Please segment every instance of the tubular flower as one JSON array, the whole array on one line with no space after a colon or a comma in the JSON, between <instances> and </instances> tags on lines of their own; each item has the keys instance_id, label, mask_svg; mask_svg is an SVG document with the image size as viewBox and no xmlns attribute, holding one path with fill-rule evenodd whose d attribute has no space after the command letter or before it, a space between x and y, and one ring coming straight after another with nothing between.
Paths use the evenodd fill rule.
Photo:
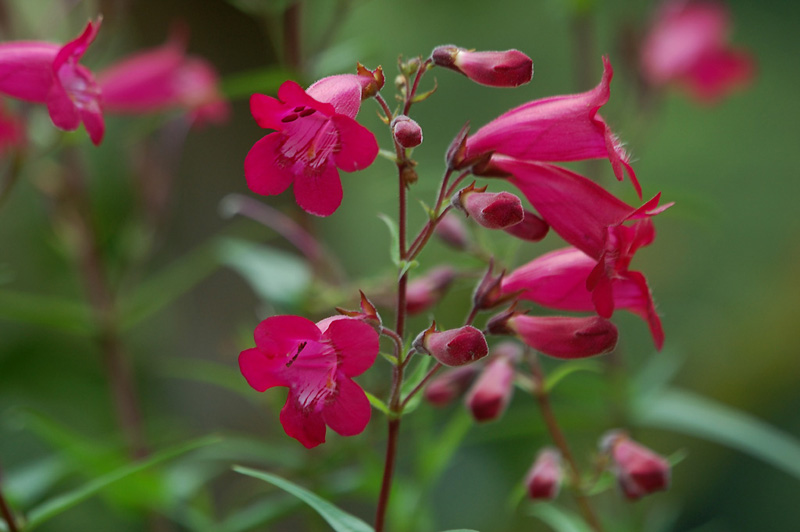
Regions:
<instances>
[{"instance_id":1,"label":"tubular flower","mask_svg":"<svg viewBox=\"0 0 800 532\"><path fill-rule=\"evenodd\" d=\"M618 180L622 180L626 171L640 198L641 188L629 163L629 158L616 137L597 112L608 101L610 94L609 86L613 73L609 59L603 57L604 71L600 84L590 91L578 94L552 97L529 102L507 112L485 125L466 140L466 160L477 159L489 152L529 161L550 162L563 162L599 158L608 158Z\"/></svg>"},{"instance_id":2,"label":"tubular flower","mask_svg":"<svg viewBox=\"0 0 800 532\"><path fill-rule=\"evenodd\" d=\"M435 406L444 406L450 403L468 389L473 379L480 369L478 364L472 364L448 369L437 376L427 385L424 391L424 398L430 403Z\"/></svg>"},{"instance_id":3,"label":"tubular flower","mask_svg":"<svg viewBox=\"0 0 800 532\"><path fill-rule=\"evenodd\" d=\"M561 455L559 451L553 448L548 447L541 450L538 455L526 476L525 482L529 497L534 500L551 500L555 499L559 492L562 480Z\"/></svg>"},{"instance_id":4,"label":"tubular flower","mask_svg":"<svg viewBox=\"0 0 800 532\"><path fill-rule=\"evenodd\" d=\"M451 204L456 208L464 212L467 216L471 216L479 225L491 229L505 229L517 225L523 221L524 213L520 199L509 192L488 193L485 186L476 188L474 183L458 192L451 198Z\"/></svg>"},{"instance_id":5,"label":"tubular flower","mask_svg":"<svg viewBox=\"0 0 800 532\"><path fill-rule=\"evenodd\" d=\"M592 299L599 315L610 318L614 309L614 299L611 284L613 279L628 276L637 277L641 275L636 272L628 272L628 266L637 249L652 243L656 233L649 218L671 207L671 203L659 207L660 194L636 208L626 204L592 181L571 171L556 166L495 156L491 159L493 165L512 175L510 182L518 187L554 231L570 244L582 251L596 261L596 266L587 279L587 287L592 293ZM643 277L635 282L646 284ZM624 226L625 222L634 222L632 226Z\"/></svg>"},{"instance_id":6,"label":"tubular flower","mask_svg":"<svg viewBox=\"0 0 800 532\"><path fill-rule=\"evenodd\" d=\"M475 420L479 422L485 422L495 420L502 416L511 400L514 388L514 365L521 357L521 348L514 342L504 342L492 351L491 359L470 389L465 399L466 405Z\"/></svg>"},{"instance_id":7,"label":"tubular flower","mask_svg":"<svg viewBox=\"0 0 800 532\"><path fill-rule=\"evenodd\" d=\"M545 254L507 274L502 280L502 292L506 294L517 294L518 298L532 301L546 307L571 311L595 311L592 294L587 287L587 280L598 262L573 246ZM611 279L612 295L615 307L626 309L640 317L647 322L656 347L660 350L663 345L664 335L660 318L656 312L651 292L644 276L639 272L624 270L619 272Z\"/></svg>"},{"instance_id":8,"label":"tubular flower","mask_svg":"<svg viewBox=\"0 0 800 532\"><path fill-rule=\"evenodd\" d=\"M453 282L456 278L456 271L452 268L448 266L440 266L429 271L424 275L409 282L406 293L406 309L408 313L412 315L421 313L435 305L445 294Z\"/></svg>"},{"instance_id":9,"label":"tubular flower","mask_svg":"<svg viewBox=\"0 0 800 532\"><path fill-rule=\"evenodd\" d=\"M413 343L413 347L419 351L431 355L441 364L452 367L470 364L488 355L488 345L482 332L471 326L464 326L460 328L441 331L436 331L435 322L431 327L417 336Z\"/></svg>"},{"instance_id":10,"label":"tubular flower","mask_svg":"<svg viewBox=\"0 0 800 532\"><path fill-rule=\"evenodd\" d=\"M640 59L642 72L646 81L652 85L659 86L674 82L685 85L696 98L706 101L713 101L735 87L749 82L753 77L754 61L748 52L731 48L727 42L730 31L730 15L726 5L717 1L699 1L693 2L671 0L664 3L657 13L655 22L643 42Z\"/></svg>"},{"instance_id":11,"label":"tubular flower","mask_svg":"<svg viewBox=\"0 0 800 532\"><path fill-rule=\"evenodd\" d=\"M102 89L104 107L108 112L130 114L157 112L173 108L182 108L188 110L192 121L199 124L206 122L222 122L228 118L231 109L218 89L219 78L215 70L205 59L186 55L182 39L173 39L160 47L130 55L98 74L98 83Z\"/></svg>"},{"instance_id":12,"label":"tubular flower","mask_svg":"<svg viewBox=\"0 0 800 532\"><path fill-rule=\"evenodd\" d=\"M285 81L278 90L278 99L255 93L250 100L251 112L260 127L276 130L258 141L247 154L244 167L248 185L253 192L264 195L280 194L293 184L296 201L305 211L318 216L329 216L340 206L343 194L338 169L353 171L365 168L373 162L379 149L374 135L354 120L360 106L363 86L369 81L365 76L351 75L338 75L320 79L305 91L294 81Z\"/></svg>"},{"instance_id":13,"label":"tubular flower","mask_svg":"<svg viewBox=\"0 0 800 532\"><path fill-rule=\"evenodd\" d=\"M527 55L515 49L503 51L471 51L451 45L443 45L434 49L431 56L433 63L460 73L479 84L496 87L515 87L529 82L533 75L533 62Z\"/></svg>"},{"instance_id":14,"label":"tubular flower","mask_svg":"<svg viewBox=\"0 0 800 532\"><path fill-rule=\"evenodd\" d=\"M0 92L15 98L47 105L51 119L56 127L69 131L77 129L82 121L94 145L99 145L104 135L104 122L101 107L101 93L92 73L78 62L96 36L100 23L99 19L94 23L90 21L80 36L62 46L57 44L37 41L24 41L0 43Z\"/></svg>"},{"instance_id":15,"label":"tubular flower","mask_svg":"<svg viewBox=\"0 0 800 532\"><path fill-rule=\"evenodd\" d=\"M240 369L250 386L261 392L278 385L290 388L287 400L280 414L280 420L286 433L309 449L325 442L326 424L342 436L361 434L369 421L371 410L366 394L352 379L372 366L379 350L379 338L374 329L362 321L341 316L323 321L317 324L298 316L275 316L262 321L254 332L256 347L241 352L239 356Z\"/></svg>"},{"instance_id":16,"label":"tubular flower","mask_svg":"<svg viewBox=\"0 0 800 532\"><path fill-rule=\"evenodd\" d=\"M615 430L606 434L601 441L601 449L610 455L613 462L613 471L624 494L629 500L635 500L654 492L668 489L670 483L671 471L669 462L663 457L633 440L625 432Z\"/></svg>"}]
</instances>

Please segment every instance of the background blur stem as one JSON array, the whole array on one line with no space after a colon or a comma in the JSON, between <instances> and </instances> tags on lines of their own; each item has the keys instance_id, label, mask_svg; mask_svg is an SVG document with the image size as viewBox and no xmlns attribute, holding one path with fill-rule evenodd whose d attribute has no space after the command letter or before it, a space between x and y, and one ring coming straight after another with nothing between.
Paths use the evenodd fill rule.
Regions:
<instances>
[{"instance_id":1,"label":"background blur stem","mask_svg":"<svg viewBox=\"0 0 800 532\"><path fill-rule=\"evenodd\" d=\"M78 265L95 318L97 329L97 341L101 351L117 414L118 420L130 452L134 458L140 458L148 454L144 436L141 416L130 367L119 336L114 299L104 270L102 255L98 245L97 234L91 221L89 201L78 153L74 150L66 150L67 163L64 178L66 200L70 202L73 209Z\"/></svg>"},{"instance_id":2,"label":"background blur stem","mask_svg":"<svg viewBox=\"0 0 800 532\"><path fill-rule=\"evenodd\" d=\"M584 518L595 532L603 532L602 526L587 498L582 491L580 471L569 447L568 443L551 407L543 373L536 353L531 353L530 358L534 384L534 394L539 405L542 416L553 441L560 451L568 465L568 472L573 489L572 493Z\"/></svg>"}]
</instances>

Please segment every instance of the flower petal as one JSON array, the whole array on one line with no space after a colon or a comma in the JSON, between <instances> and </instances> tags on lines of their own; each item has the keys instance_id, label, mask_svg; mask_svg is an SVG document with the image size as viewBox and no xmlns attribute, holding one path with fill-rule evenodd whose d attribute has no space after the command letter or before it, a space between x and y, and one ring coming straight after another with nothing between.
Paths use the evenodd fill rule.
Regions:
<instances>
[{"instance_id":1,"label":"flower petal","mask_svg":"<svg viewBox=\"0 0 800 532\"><path fill-rule=\"evenodd\" d=\"M281 138L279 133L270 133L255 143L246 156L244 164L245 175L248 186L253 192L263 195L276 195L284 192L295 179L295 174L286 166L281 163L279 150Z\"/></svg>"},{"instance_id":2,"label":"flower petal","mask_svg":"<svg viewBox=\"0 0 800 532\"><path fill-rule=\"evenodd\" d=\"M356 376L361 374L373 365L379 350L379 338L377 332L369 325L359 320L353 319L340 319L330 322L323 336L334 347L339 359L339 371L350 377Z\"/></svg>"},{"instance_id":3,"label":"flower petal","mask_svg":"<svg viewBox=\"0 0 800 532\"><path fill-rule=\"evenodd\" d=\"M364 430L370 419L371 409L367 396L361 387L349 378L344 376L339 376L336 383L337 387L337 394L334 399L326 404L322 411L322 417L329 427L342 436L350 436L359 434Z\"/></svg>"},{"instance_id":4,"label":"flower petal","mask_svg":"<svg viewBox=\"0 0 800 532\"><path fill-rule=\"evenodd\" d=\"M282 360L268 357L266 353L257 348L252 348L241 352L238 359L240 370L250 386L260 392L276 386L289 386L288 382L281 376L279 371L284 364Z\"/></svg>"},{"instance_id":5,"label":"flower petal","mask_svg":"<svg viewBox=\"0 0 800 532\"><path fill-rule=\"evenodd\" d=\"M301 408L294 398L291 390L285 404L280 413L280 421L287 435L296 439L307 448L312 448L320 444L325 442L326 427L321 414L313 410L306 410Z\"/></svg>"},{"instance_id":6,"label":"flower petal","mask_svg":"<svg viewBox=\"0 0 800 532\"><path fill-rule=\"evenodd\" d=\"M374 134L351 118L341 115L336 115L331 119L339 134L338 149L334 154L334 160L337 166L344 171L351 172L366 168L373 163L379 151L379 147Z\"/></svg>"},{"instance_id":7,"label":"flower petal","mask_svg":"<svg viewBox=\"0 0 800 532\"><path fill-rule=\"evenodd\" d=\"M263 349L267 341L272 342L278 351L276 354L285 355L290 351L294 349L298 342L310 340L319 341L321 334L319 328L311 321L303 317L290 315L281 315L267 318L260 323L255 330L254 337L257 346Z\"/></svg>"},{"instance_id":8,"label":"flower petal","mask_svg":"<svg viewBox=\"0 0 800 532\"><path fill-rule=\"evenodd\" d=\"M46 102L49 114L52 121L55 126L63 130L70 131L77 129L80 124L80 115L78 109L65 90L60 83L54 83L52 86Z\"/></svg>"},{"instance_id":9,"label":"flower petal","mask_svg":"<svg viewBox=\"0 0 800 532\"><path fill-rule=\"evenodd\" d=\"M355 118L359 110L361 101L362 89L362 77L354 74L341 74L323 78L317 81L306 90L306 93L317 101L322 102L330 103L335 110L336 114L344 115L350 118Z\"/></svg>"},{"instance_id":10,"label":"flower petal","mask_svg":"<svg viewBox=\"0 0 800 532\"><path fill-rule=\"evenodd\" d=\"M99 106L91 106L94 108L88 109L82 109L79 111L80 117L94 145L99 145L104 137L105 126L102 112L99 108Z\"/></svg>"},{"instance_id":11,"label":"flower petal","mask_svg":"<svg viewBox=\"0 0 800 532\"><path fill-rule=\"evenodd\" d=\"M294 184L294 192L297 203L306 212L319 216L330 216L341 204L343 193L338 171L333 163L329 161L327 165L321 172L309 171L296 178Z\"/></svg>"}]
</instances>

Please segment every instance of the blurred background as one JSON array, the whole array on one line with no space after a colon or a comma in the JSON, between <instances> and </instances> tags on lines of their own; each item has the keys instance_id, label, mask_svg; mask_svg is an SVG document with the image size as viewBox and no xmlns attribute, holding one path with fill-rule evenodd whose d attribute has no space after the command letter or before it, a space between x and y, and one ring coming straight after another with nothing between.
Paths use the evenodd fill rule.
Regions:
<instances>
[{"instance_id":1,"label":"blurred background","mask_svg":"<svg viewBox=\"0 0 800 532\"><path fill-rule=\"evenodd\" d=\"M425 0L130 0L102 1L8 0L0 4L3 40L70 40L99 12L104 16L99 36L81 62L96 72L131 52L163 45L178 22L188 29L188 51L211 62L232 105L227 122L190 128L179 111L141 117L109 116L103 145L92 147L83 130L65 135L53 128L43 106L6 103L27 118L29 142L23 156L4 155L3 172L17 179L0 208L0 457L4 491L14 507L23 511L129 462L130 440L118 427L103 335L92 325L79 215L63 204L62 176L79 168L88 192L83 206L93 227L106 284L115 306L115 337L137 392L148 452L216 433L222 440L116 484L41 525L41 530L326 530L326 525L310 510L265 484L229 471L234 462L276 472L328 497L369 522L380 475L386 423L376 414L365 435L345 440L329 432L329 443L308 452L285 435L277 419L284 392L256 393L239 374L236 360L259 320L278 312L324 317L336 306L356 309L358 287L379 291L393 275L386 228L376 214L395 214L395 168L382 158L362 173L343 174L343 206L327 220L299 216L291 193L260 200L292 216L318 236L338 259L345 282L335 286L315 282L296 251L270 229L243 217L231 217L231 193L258 198L247 189L241 165L251 145L265 134L250 117L248 98L254 91L272 95L287 77L306 85L321 77L382 64L388 81L382 94L390 101L397 57L426 56L437 45L450 43L480 50L520 49L534 59L533 82L514 90L479 86L452 72L437 69L424 80L438 92L413 110L426 140L414 153L420 178L412 195L430 204L443 171L443 151L466 120L478 127L515 105L537 98L588 90L600 81L603 54L609 56L616 72L602 116L625 143L645 193L677 204L655 219L658 238L635 258L632 267L646 273L667 333L665 349L656 355L645 324L625 312L614 315L622 337L612 372L575 372L554 391L553 402L578 456L587 465L604 430L624 425L647 446L676 460L672 489L631 505L612 489L596 498L605 518L619 530L744 531L793 530L800 515L800 331L796 306L800 298L800 221L795 199L800 195L798 78L797 3L730 1L733 44L752 53L758 68L752 83L709 105L672 86L641 105L634 48L652 19L655 2L571 0L522 1ZM547 509L521 501L521 480L547 436L531 397L518 390L504 419L487 425L472 424L458 403L444 409L421 408L407 419L392 507L393 530L560 530ZM511 266L563 244L552 234L543 243L525 247L475 231L474 238ZM454 327L463 319L474 281L461 279L436 310L436 321ZM434 242L420 258L422 272L442 261L475 272L481 264ZM628 183L616 184L607 165L575 165L631 204L638 202ZM392 142L372 102L364 102L359 118L386 149ZM379 396L384 391L388 365L380 362L361 382ZM425 219L416 199L411 201L412 227ZM430 314L411 320L411 332L429 326Z\"/></svg>"}]
</instances>

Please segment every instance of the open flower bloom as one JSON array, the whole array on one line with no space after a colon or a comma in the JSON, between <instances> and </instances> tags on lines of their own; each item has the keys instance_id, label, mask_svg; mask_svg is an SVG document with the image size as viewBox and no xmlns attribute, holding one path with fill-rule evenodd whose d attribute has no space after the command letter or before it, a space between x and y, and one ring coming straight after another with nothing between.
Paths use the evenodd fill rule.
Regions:
<instances>
[{"instance_id":1,"label":"open flower bloom","mask_svg":"<svg viewBox=\"0 0 800 532\"><path fill-rule=\"evenodd\" d=\"M365 168L373 162L379 150L377 142L373 134L354 120L360 106L362 89L370 80L364 76L346 74L328 77L316 82L305 91L294 81L283 82L278 92L278 99L255 93L250 100L252 114L261 127L276 130L258 141L247 154L244 165L248 186L253 192L264 195L279 195L293 183L296 202L307 212L320 216L329 216L341 205L343 193L338 170L353 171Z\"/></svg>"},{"instance_id":2,"label":"open flower bloom","mask_svg":"<svg viewBox=\"0 0 800 532\"><path fill-rule=\"evenodd\" d=\"M726 5L717 1L701 1L671 0L666 2L657 13L655 23L645 38L641 50L641 68L645 80L652 85L659 86L674 82L686 85L694 96L701 100L711 101L718 98L736 86L749 82L753 76L754 66L752 57L746 52L731 48L728 42L730 27L730 15Z\"/></svg>"},{"instance_id":3,"label":"open flower bloom","mask_svg":"<svg viewBox=\"0 0 800 532\"><path fill-rule=\"evenodd\" d=\"M651 243L656 236L650 218L668 208L671 204L659 206L660 193L636 209L613 196L600 186L585 177L560 167L543 163L520 161L506 157L492 156L492 165L511 175L510 182L518 187L552 229L566 241L596 261L596 266L587 279L587 287L592 293L592 299L598 314L606 318L612 315L614 308L612 280L630 273L634 277L641 275L636 272L628 272L628 266L636 250ZM622 224L632 222L630 227ZM647 285L642 276L641 283Z\"/></svg>"},{"instance_id":4,"label":"open flower bloom","mask_svg":"<svg viewBox=\"0 0 800 532\"><path fill-rule=\"evenodd\" d=\"M104 135L104 124L101 106L101 95L92 73L78 62L96 36L100 24L99 20L94 23L90 21L80 36L62 46L54 43L35 41L21 41L0 43L0 92L12 97L36 103L46 104L52 121L56 127L69 131L77 129L82 121L94 145L99 145Z\"/></svg>"},{"instance_id":5,"label":"open flower bloom","mask_svg":"<svg viewBox=\"0 0 800 532\"><path fill-rule=\"evenodd\" d=\"M608 158L618 180L622 180L626 171L640 198L641 189L625 152L617 138L597 112L608 101L610 94L609 86L613 73L609 59L603 57L604 71L600 84L590 91L578 94L552 97L529 102L507 112L485 125L466 140L466 159L474 159L491 152L523 160L545 162L561 162L600 158Z\"/></svg>"},{"instance_id":6,"label":"open flower bloom","mask_svg":"<svg viewBox=\"0 0 800 532\"><path fill-rule=\"evenodd\" d=\"M219 78L215 70L205 59L186 55L184 45L180 39L174 39L162 46L151 50L133 54L119 61L98 74L98 83L102 89L104 109L108 112L129 114L150 113L175 108L182 108L188 110L193 123L218 122L226 120L231 112L229 106L218 89Z\"/></svg>"},{"instance_id":7,"label":"open flower bloom","mask_svg":"<svg viewBox=\"0 0 800 532\"><path fill-rule=\"evenodd\" d=\"M572 311L594 311L595 307L590 290L587 287L587 280L597 265L597 261L574 247L569 247L545 254L507 274L502 280L502 292L508 294L516 293L518 298L532 301L543 306L556 309ZM663 345L664 335L660 319L657 313L649 287L642 273L625 269L615 273L611 280L612 297L615 307L625 309L637 315L647 322L656 347L660 350Z\"/></svg>"},{"instance_id":8,"label":"open flower bloom","mask_svg":"<svg viewBox=\"0 0 800 532\"><path fill-rule=\"evenodd\" d=\"M290 388L287 400L280 414L280 420L286 433L309 448L325 442L326 425L345 437L362 433L370 418L370 404L364 391L352 379L373 365L379 349L379 338L374 329L362 321L341 316L324 320L317 324L298 316L275 316L262 321L254 332L256 347L241 352L239 356L240 369L250 386L261 392L278 385Z\"/></svg>"}]
</instances>

